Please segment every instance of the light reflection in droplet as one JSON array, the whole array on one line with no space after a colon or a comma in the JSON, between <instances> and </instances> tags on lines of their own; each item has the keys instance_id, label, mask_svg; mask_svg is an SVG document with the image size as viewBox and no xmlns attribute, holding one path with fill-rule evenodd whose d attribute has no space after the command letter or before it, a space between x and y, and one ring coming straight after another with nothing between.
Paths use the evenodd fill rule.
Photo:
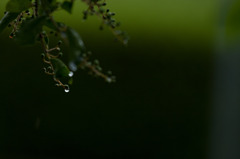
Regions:
<instances>
[{"instance_id":1,"label":"light reflection in droplet","mask_svg":"<svg viewBox=\"0 0 240 159\"><path fill-rule=\"evenodd\" d=\"M71 90L68 89L63 90L67 93Z\"/></svg>"},{"instance_id":2,"label":"light reflection in droplet","mask_svg":"<svg viewBox=\"0 0 240 159\"><path fill-rule=\"evenodd\" d=\"M70 76L68 77L72 77L74 74L71 70L68 75Z\"/></svg>"}]
</instances>

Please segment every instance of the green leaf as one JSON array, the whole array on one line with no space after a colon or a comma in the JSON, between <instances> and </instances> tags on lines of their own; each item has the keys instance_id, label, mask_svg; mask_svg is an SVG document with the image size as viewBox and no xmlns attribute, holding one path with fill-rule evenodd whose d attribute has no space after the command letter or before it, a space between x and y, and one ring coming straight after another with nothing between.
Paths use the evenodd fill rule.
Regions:
<instances>
[{"instance_id":1,"label":"green leaf","mask_svg":"<svg viewBox=\"0 0 240 159\"><path fill-rule=\"evenodd\" d=\"M18 13L7 12L1 20L0 23L0 33L7 27L9 23L13 21L13 20L17 18L18 14Z\"/></svg>"},{"instance_id":2,"label":"green leaf","mask_svg":"<svg viewBox=\"0 0 240 159\"><path fill-rule=\"evenodd\" d=\"M83 59L82 57L83 53L86 53L86 49L84 44L79 34L73 29L69 27L67 27L62 23L56 22L55 26L52 21L49 19L46 20L45 26L49 27L51 29L58 31L58 29L59 28L64 28L62 32L60 32L60 34L65 43L68 45L69 51L70 60L69 63L69 67L72 71L76 71L78 66L82 61ZM57 29L56 24L58 27L58 28Z\"/></svg>"},{"instance_id":3,"label":"green leaf","mask_svg":"<svg viewBox=\"0 0 240 159\"><path fill-rule=\"evenodd\" d=\"M71 14L72 13L73 1L64 1L61 6L62 8L63 9L69 13Z\"/></svg>"},{"instance_id":4,"label":"green leaf","mask_svg":"<svg viewBox=\"0 0 240 159\"><path fill-rule=\"evenodd\" d=\"M23 11L26 10L31 7L31 1L27 0L9 0L6 6L6 10L10 12L13 12L18 13Z\"/></svg>"},{"instance_id":5,"label":"green leaf","mask_svg":"<svg viewBox=\"0 0 240 159\"><path fill-rule=\"evenodd\" d=\"M68 68L64 63L64 62L57 58L52 58L51 61L52 64L54 69L55 77L58 78L69 77L69 74L70 72Z\"/></svg>"},{"instance_id":6,"label":"green leaf","mask_svg":"<svg viewBox=\"0 0 240 159\"><path fill-rule=\"evenodd\" d=\"M34 44L37 38L37 37L42 30L42 26L46 23L46 16L42 16L34 19L29 19L24 22L19 30L16 34L16 38L15 39L18 44L25 45L29 45Z\"/></svg>"},{"instance_id":7,"label":"green leaf","mask_svg":"<svg viewBox=\"0 0 240 159\"><path fill-rule=\"evenodd\" d=\"M58 28L65 27L65 24L64 24L60 22L56 22L56 26L54 25L50 18L47 18L45 24L44 25L51 29L52 29L56 31L58 31Z\"/></svg>"},{"instance_id":8,"label":"green leaf","mask_svg":"<svg viewBox=\"0 0 240 159\"><path fill-rule=\"evenodd\" d=\"M226 28L227 36L231 38L236 38L240 36L240 1L237 1L233 4L232 4L227 15L226 24Z\"/></svg>"},{"instance_id":9,"label":"green leaf","mask_svg":"<svg viewBox=\"0 0 240 159\"><path fill-rule=\"evenodd\" d=\"M69 52L70 58L69 67L72 71L76 71L78 66L82 61L82 54L87 52L84 44L79 34L73 29L69 27L68 27L66 31L61 33L62 38L63 38L69 47Z\"/></svg>"},{"instance_id":10,"label":"green leaf","mask_svg":"<svg viewBox=\"0 0 240 159\"><path fill-rule=\"evenodd\" d=\"M41 14L47 13L48 14L52 12L58 8L58 2L55 0L40 0L41 4L39 11Z\"/></svg>"}]
</instances>

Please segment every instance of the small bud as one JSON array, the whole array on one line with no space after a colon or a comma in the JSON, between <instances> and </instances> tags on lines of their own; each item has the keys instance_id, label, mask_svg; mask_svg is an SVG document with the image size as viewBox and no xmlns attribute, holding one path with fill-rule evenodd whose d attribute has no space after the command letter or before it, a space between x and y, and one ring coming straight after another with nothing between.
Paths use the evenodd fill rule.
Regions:
<instances>
[{"instance_id":1,"label":"small bud","mask_svg":"<svg viewBox=\"0 0 240 159\"><path fill-rule=\"evenodd\" d=\"M87 15L84 15L83 18L83 20L86 20L87 19Z\"/></svg>"},{"instance_id":2,"label":"small bud","mask_svg":"<svg viewBox=\"0 0 240 159\"><path fill-rule=\"evenodd\" d=\"M56 47L56 50L58 51L62 50L58 47Z\"/></svg>"},{"instance_id":3,"label":"small bud","mask_svg":"<svg viewBox=\"0 0 240 159\"><path fill-rule=\"evenodd\" d=\"M63 53L61 52L59 52L58 57L62 57L63 55Z\"/></svg>"},{"instance_id":4,"label":"small bud","mask_svg":"<svg viewBox=\"0 0 240 159\"><path fill-rule=\"evenodd\" d=\"M111 25L111 28L114 29L117 27L115 25Z\"/></svg>"},{"instance_id":5,"label":"small bud","mask_svg":"<svg viewBox=\"0 0 240 159\"><path fill-rule=\"evenodd\" d=\"M10 33L9 38L13 39L12 38L14 37L14 33Z\"/></svg>"},{"instance_id":6,"label":"small bud","mask_svg":"<svg viewBox=\"0 0 240 159\"><path fill-rule=\"evenodd\" d=\"M113 82L112 79L113 78L108 77L104 80L107 80L105 81L109 83Z\"/></svg>"},{"instance_id":7,"label":"small bud","mask_svg":"<svg viewBox=\"0 0 240 159\"><path fill-rule=\"evenodd\" d=\"M108 75L112 75L112 71L108 71L107 73Z\"/></svg>"},{"instance_id":8,"label":"small bud","mask_svg":"<svg viewBox=\"0 0 240 159\"><path fill-rule=\"evenodd\" d=\"M58 84L55 84L55 86L60 87L62 85Z\"/></svg>"},{"instance_id":9,"label":"small bud","mask_svg":"<svg viewBox=\"0 0 240 159\"><path fill-rule=\"evenodd\" d=\"M102 8L100 8L99 11L100 13L104 13L105 10Z\"/></svg>"},{"instance_id":10,"label":"small bud","mask_svg":"<svg viewBox=\"0 0 240 159\"><path fill-rule=\"evenodd\" d=\"M98 71L102 71L102 68L99 66L98 66L96 68Z\"/></svg>"},{"instance_id":11,"label":"small bud","mask_svg":"<svg viewBox=\"0 0 240 159\"><path fill-rule=\"evenodd\" d=\"M90 13L92 15L94 15L95 11L96 12L93 8Z\"/></svg>"},{"instance_id":12,"label":"small bud","mask_svg":"<svg viewBox=\"0 0 240 159\"><path fill-rule=\"evenodd\" d=\"M88 11L83 11L83 16L84 14L83 19L87 19Z\"/></svg>"},{"instance_id":13,"label":"small bud","mask_svg":"<svg viewBox=\"0 0 240 159\"><path fill-rule=\"evenodd\" d=\"M101 6L106 6L108 4L105 2L101 4L103 5Z\"/></svg>"},{"instance_id":14,"label":"small bud","mask_svg":"<svg viewBox=\"0 0 240 159\"><path fill-rule=\"evenodd\" d=\"M86 15L88 14L88 11L83 11L83 14Z\"/></svg>"},{"instance_id":15,"label":"small bud","mask_svg":"<svg viewBox=\"0 0 240 159\"><path fill-rule=\"evenodd\" d=\"M94 60L94 64L99 65L99 60L95 59L97 60Z\"/></svg>"},{"instance_id":16,"label":"small bud","mask_svg":"<svg viewBox=\"0 0 240 159\"><path fill-rule=\"evenodd\" d=\"M52 71L52 69L50 65L47 69L47 73L48 72Z\"/></svg>"},{"instance_id":17,"label":"small bud","mask_svg":"<svg viewBox=\"0 0 240 159\"><path fill-rule=\"evenodd\" d=\"M61 39L58 43L58 45L61 45L62 43Z\"/></svg>"},{"instance_id":18,"label":"small bud","mask_svg":"<svg viewBox=\"0 0 240 159\"><path fill-rule=\"evenodd\" d=\"M106 10L107 14L110 10L108 9Z\"/></svg>"},{"instance_id":19,"label":"small bud","mask_svg":"<svg viewBox=\"0 0 240 159\"><path fill-rule=\"evenodd\" d=\"M43 52L41 55L42 60L43 59L45 58L45 54Z\"/></svg>"},{"instance_id":20,"label":"small bud","mask_svg":"<svg viewBox=\"0 0 240 159\"><path fill-rule=\"evenodd\" d=\"M42 33L45 37L46 34L46 31L42 31Z\"/></svg>"},{"instance_id":21,"label":"small bud","mask_svg":"<svg viewBox=\"0 0 240 159\"><path fill-rule=\"evenodd\" d=\"M111 19L111 15L107 15L106 19L110 19L109 20Z\"/></svg>"},{"instance_id":22,"label":"small bud","mask_svg":"<svg viewBox=\"0 0 240 159\"><path fill-rule=\"evenodd\" d=\"M47 71L46 68L43 68L43 70L46 74Z\"/></svg>"}]
</instances>

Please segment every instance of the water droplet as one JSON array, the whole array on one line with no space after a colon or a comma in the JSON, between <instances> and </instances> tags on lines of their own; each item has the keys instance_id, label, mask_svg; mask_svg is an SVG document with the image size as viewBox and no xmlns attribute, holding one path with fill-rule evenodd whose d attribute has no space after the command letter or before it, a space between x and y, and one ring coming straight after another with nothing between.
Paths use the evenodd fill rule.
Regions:
<instances>
[{"instance_id":1,"label":"water droplet","mask_svg":"<svg viewBox=\"0 0 240 159\"><path fill-rule=\"evenodd\" d=\"M68 75L70 76L68 77L72 77L74 74L71 70Z\"/></svg>"},{"instance_id":2,"label":"water droplet","mask_svg":"<svg viewBox=\"0 0 240 159\"><path fill-rule=\"evenodd\" d=\"M67 94L70 90L70 89L68 85L64 85L64 90Z\"/></svg>"}]
</instances>

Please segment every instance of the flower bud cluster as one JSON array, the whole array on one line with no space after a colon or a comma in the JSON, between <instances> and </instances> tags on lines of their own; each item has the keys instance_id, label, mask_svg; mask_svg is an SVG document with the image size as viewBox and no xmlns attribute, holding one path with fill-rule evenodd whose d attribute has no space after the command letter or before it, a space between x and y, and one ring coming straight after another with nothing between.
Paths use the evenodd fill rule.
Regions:
<instances>
[{"instance_id":1,"label":"flower bud cluster","mask_svg":"<svg viewBox=\"0 0 240 159\"><path fill-rule=\"evenodd\" d=\"M15 20L8 24L9 29L10 28L12 27L12 30L9 36L9 38L12 38L10 39L14 38L14 37L20 26L26 19L26 18L30 17L30 11L28 10L25 11L20 13ZM4 12L5 15L7 12Z\"/></svg>"},{"instance_id":2,"label":"flower bud cluster","mask_svg":"<svg viewBox=\"0 0 240 159\"><path fill-rule=\"evenodd\" d=\"M93 76L95 77L99 77L103 78L106 82L111 83L116 82L116 77L112 75L112 73L113 72L109 71L105 74L104 72L103 74L103 70L101 66L100 67L100 63L99 60L95 59L95 60L92 61L94 62L89 61L91 53L91 52L86 53L88 54L83 54L82 63L81 61L80 68L84 70L85 69L89 70L88 71L88 74Z\"/></svg>"},{"instance_id":3,"label":"flower bud cluster","mask_svg":"<svg viewBox=\"0 0 240 159\"><path fill-rule=\"evenodd\" d=\"M116 14L114 12L110 12L110 9L105 9L104 7L108 4L104 1L100 0L81 0L84 1L88 6L88 8L84 11L83 12L83 19L85 20L87 19L89 15L96 15L101 19L102 23L99 28L101 30L105 29L104 28L104 25L108 26L114 35L115 35L116 39L117 40L121 42L125 45L127 45L129 38L128 34L126 32L119 30L115 29L118 28L120 26L120 22L118 22L113 18Z\"/></svg>"},{"instance_id":4,"label":"flower bud cluster","mask_svg":"<svg viewBox=\"0 0 240 159\"><path fill-rule=\"evenodd\" d=\"M85 48L85 47L80 37L73 32L71 28L62 23L55 21L52 15L52 12L60 8L60 2L50 1L34 0L30 0L31 5L27 5L20 13L18 12L11 17L16 20L10 20L7 22L12 21L7 25L13 29L9 36L11 38L18 36L22 38L16 38L16 41L23 39L29 36L31 37L26 43L32 44L32 37L37 40L41 43L43 50L41 57L44 63L44 69L45 74L52 76L54 81L56 82L56 86L63 87L65 92L69 92L69 85L67 84L72 84L72 80L73 72L70 71L69 68L74 71L71 67L71 60L68 68L60 58L64 55L62 54L60 47L62 41L58 42L55 47L49 49L49 41L48 36L46 32L42 30L43 26L37 26L38 24L33 25L26 27L27 24L33 21L34 22L42 18L45 18L43 24L53 30L49 33L61 37L64 42L71 47L79 49L80 48ZM81 0L89 6L83 13L83 19L87 19L89 15L94 15L98 16L102 23L98 29L103 30L105 26L115 35L116 39L121 42L126 46L129 38L126 32L117 29L121 24L114 19L116 14L105 8L106 4L107 6L106 0ZM107 71L107 73L103 73L103 69L100 64L99 60L90 60L91 51L84 54L81 53L86 51L86 49L82 49L79 54L74 54L73 59L71 59L75 65L76 68L86 69L89 73L95 77L99 77L103 78L106 82L111 83L116 81L116 77L112 75L112 71ZM68 44L75 43L77 47ZM68 1L73 5L74 0ZM72 52L70 48L70 55L72 55L73 51ZM46 4L52 4L47 7L46 8ZM31 35L24 35L29 32ZM44 6L42 2L47 2ZM25 28L25 29L20 30L20 27ZM25 34L21 37L20 33ZM33 29L35 31L29 31L29 30ZM17 3L16 4L21 6L21 4ZM41 28L41 30L34 28ZM8 14L5 11L4 14ZM22 23L25 21L26 19L26 23ZM24 10L28 8L29 10ZM26 30L25 32L21 30Z\"/></svg>"},{"instance_id":5,"label":"flower bud cluster","mask_svg":"<svg viewBox=\"0 0 240 159\"><path fill-rule=\"evenodd\" d=\"M59 79L55 77L55 71L53 65L50 59L59 58L63 56L63 53L61 51L60 46L62 43L61 39L54 48L49 49L48 42L45 40L48 39L46 32L43 31L40 35L39 34L40 40L44 51L45 52L41 54L41 57L43 61L47 66L43 68L45 74L53 76L54 81L56 82L56 86L63 87L65 91L65 92L69 92L69 86L67 84L63 84ZM72 77L73 75L73 73L71 71L69 74L69 77Z\"/></svg>"}]
</instances>

